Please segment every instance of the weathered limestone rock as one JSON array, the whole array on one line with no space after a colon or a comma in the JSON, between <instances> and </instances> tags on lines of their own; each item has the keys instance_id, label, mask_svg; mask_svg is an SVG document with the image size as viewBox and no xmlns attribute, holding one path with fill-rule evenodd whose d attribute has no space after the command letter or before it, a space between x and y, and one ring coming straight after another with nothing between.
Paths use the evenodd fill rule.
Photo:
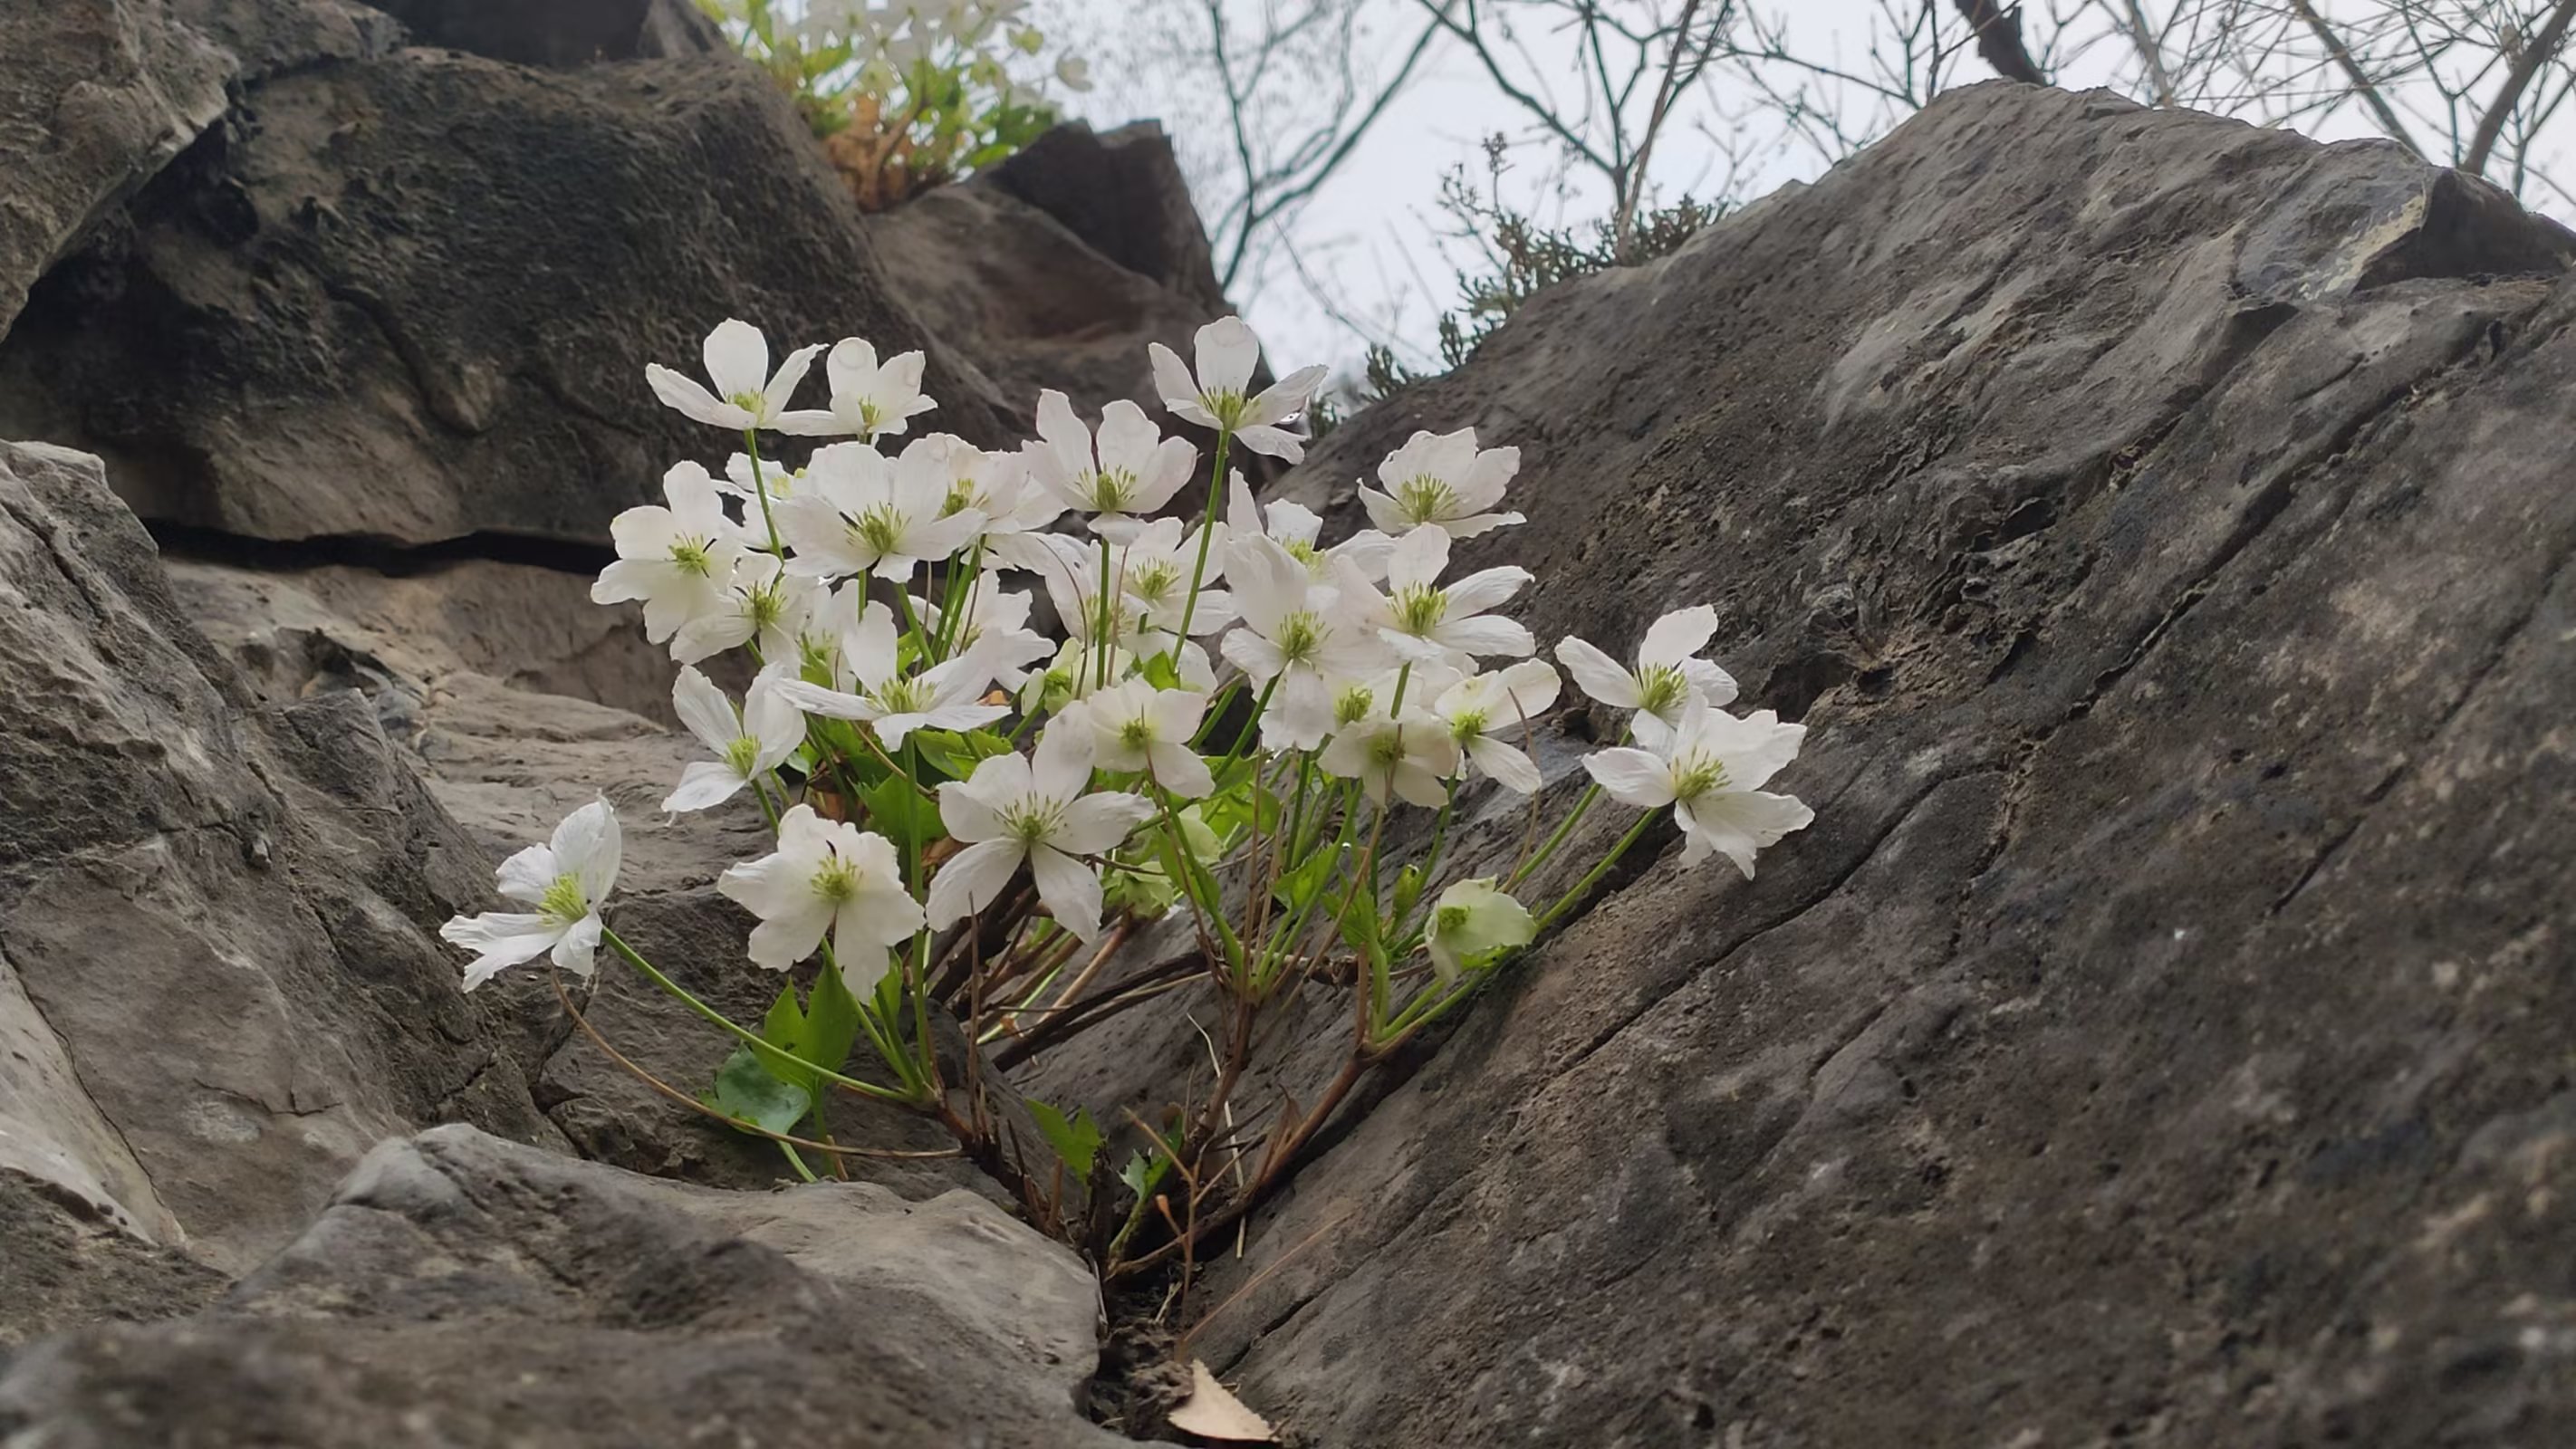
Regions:
<instances>
[{"instance_id":1,"label":"weathered limestone rock","mask_svg":"<svg viewBox=\"0 0 2576 1449\"><path fill-rule=\"evenodd\" d=\"M1814 733L1782 782L1820 812L1748 881L1662 858L1540 950L1300 1178L1206 1295L1248 1289L1195 1343L1260 1408L1330 1445L2541 1443L2576 1416L2576 1120L2570 1106L2576 694L2576 290L2567 235L2384 145L2337 145L2108 99L1996 84L1953 93L1851 164L1727 219L1670 259L1542 295L1459 371L1362 413L1284 487L1348 520L1351 481L1414 428L1463 425L1523 449L1522 527L1462 549L1455 566L1529 565L1533 629L1623 647L1661 609L1711 600L1746 703L1804 717ZM1045 1072L1132 1092L1148 1058L1166 1096L1196 1062L1134 1013ZM1502 822L1468 836L1462 871L1511 848ZM1310 1027L1312 1065L1332 1064L1330 1015Z\"/></svg>"},{"instance_id":2,"label":"weathered limestone rock","mask_svg":"<svg viewBox=\"0 0 2576 1449\"><path fill-rule=\"evenodd\" d=\"M889 352L924 344L886 287L856 213L784 99L758 71L729 57L614 63L543 72L452 51L418 48L264 77L222 128L140 193L114 235L55 268L0 347L0 428L73 442L109 457L118 485L146 518L255 539L355 537L409 545L489 533L600 542L618 509L658 496L661 472L676 459L723 452L724 437L661 406L640 381L646 361L689 364L713 324L736 315L765 327L781 355L793 342L865 335ZM1004 429L977 390L935 357L928 379L944 429L998 443Z\"/></svg>"},{"instance_id":3,"label":"weathered limestone rock","mask_svg":"<svg viewBox=\"0 0 2576 1449\"><path fill-rule=\"evenodd\" d=\"M502 995L470 1005L456 990L452 954L431 936L437 922L487 891L482 854L437 807L356 694L342 693L263 710L184 616L160 575L150 540L106 487L95 459L44 446L0 444L0 875L0 1163L91 1219L228 1269L245 1268L286 1240L373 1141L425 1121L460 1117L520 1136L551 1137L526 1087L542 1048Z\"/></svg>"},{"instance_id":4,"label":"weathered limestone rock","mask_svg":"<svg viewBox=\"0 0 2576 1449\"><path fill-rule=\"evenodd\" d=\"M551 1446L784 1441L833 1449L975 1443L997 1449L1071 1449L1128 1442L1082 1421L1074 1401L1095 1360L1095 1285L1079 1260L968 1192L910 1204L871 1184L820 1184L767 1195L682 1188L449 1127L385 1145L369 1156L309 1230L203 1314L175 1323L93 1329L40 1343L0 1368L0 1436L88 1446L255 1443L276 1446L499 1444Z\"/></svg>"}]
</instances>

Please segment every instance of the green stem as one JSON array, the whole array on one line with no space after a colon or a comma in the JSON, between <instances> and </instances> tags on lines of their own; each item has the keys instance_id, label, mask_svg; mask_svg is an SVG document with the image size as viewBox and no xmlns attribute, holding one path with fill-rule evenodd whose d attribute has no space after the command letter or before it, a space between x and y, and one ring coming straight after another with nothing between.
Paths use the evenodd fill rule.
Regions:
<instances>
[{"instance_id":1,"label":"green stem","mask_svg":"<svg viewBox=\"0 0 2576 1449\"><path fill-rule=\"evenodd\" d=\"M1565 912L1586 895L1644 833L1657 817L1655 812L1648 811L1620 839L1602 861L1541 916L1536 923L1537 930L1543 932Z\"/></svg>"},{"instance_id":2,"label":"green stem","mask_svg":"<svg viewBox=\"0 0 2576 1449\"><path fill-rule=\"evenodd\" d=\"M1227 489L1226 469L1232 436L1232 428L1220 428L1212 459L1209 492L1205 504L1190 586L1171 658L1177 667L1180 644L1188 639L1196 601L1203 584L1219 500Z\"/></svg>"},{"instance_id":3,"label":"green stem","mask_svg":"<svg viewBox=\"0 0 2576 1449\"><path fill-rule=\"evenodd\" d=\"M766 488L756 429L746 429L744 435L747 453L753 475L755 491L769 539L770 552L783 560L785 551L773 517L770 497Z\"/></svg>"},{"instance_id":4,"label":"green stem","mask_svg":"<svg viewBox=\"0 0 2576 1449\"><path fill-rule=\"evenodd\" d=\"M782 1079L790 1079L794 1072L807 1072L865 1096L892 1103L909 1104L916 1099L878 1085L847 1076L794 1056L736 1023L682 987L640 955L616 933L603 927L602 938L616 953L655 984L705 1020L738 1039L776 1072L783 1066Z\"/></svg>"},{"instance_id":5,"label":"green stem","mask_svg":"<svg viewBox=\"0 0 2576 1449\"><path fill-rule=\"evenodd\" d=\"M1603 793L1602 787L1595 783L1588 786L1570 812L1531 859L1515 869L1505 883L1504 889L1511 890L1543 866Z\"/></svg>"}]
</instances>

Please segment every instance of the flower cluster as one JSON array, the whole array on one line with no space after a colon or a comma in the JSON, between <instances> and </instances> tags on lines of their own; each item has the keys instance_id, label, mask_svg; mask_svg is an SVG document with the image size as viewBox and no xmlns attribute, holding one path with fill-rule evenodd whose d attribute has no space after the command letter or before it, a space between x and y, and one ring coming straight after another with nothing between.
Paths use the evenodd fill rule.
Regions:
<instances>
[{"instance_id":1,"label":"flower cluster","mask_svg":"<svg viewBox=\"0 0 2576 1449\"><path fill-rule=\"evenodd\" d=\"M796 101L864 207L874 210L1006 158L1055 124L1058 113L1046 94L1052 84L1077 93L1091 88L1087 64L1076 55L1060 55L1050 68L1031 64L1047 47L1044 35L1025 21L1023 0L698 0L741 50L764 67Z\"/></svg>"},{"instance_id":2,"label":"flower cluster","mask_svg":"<svg viewBox=\"0 0 2576 1449\"><path fill-rule=\"evenodd\" d=\"M857 338L775 356L755 327L727 320L705 340L702 378L654 365L645 381L668 406L741 442L720 472L682 461L663 478L664 502L620 513L594 599L641 605L645 632L679 663L673 709L701 747L661 807L702 811L749 794L773 827L774 850L724 871L717 888L757 918L745 955L774 972L818 961L805 997L791 983L759 1030L690 1003L743 1043L710 1101L730 1119L785 1136L826 1083L931 1108L944 1101L929 1015L954 1012L981 1042L1037 1037L1117 996L1083 991L1134 923L1186 911L1208 979L1240 1008L1236 1032L1298 980L1354 980L1355 1061L1381 1060L1580 900L1666 811L1692 864L1721 855L1750 878L1758 852L1812 819L1806 805L1763 788L1799 751L1803 727L1730 711L1738 686L1705 655L1719 617L1706 605L1665 613L1626 660L1568 636L1544 660L1531 629L1505 612L1535 581L1524 567L1455 567L1455 545L1522 521L1503 506L1520 458L1467 430L1414 434L1360 491L1371 525L1328 544L1318 515L1292 502L1261 503L1228 461L1236 448L1298 461L1295 420L1323 375L1312 367L1256 389L1261 349L1249 328L1230 317L1200 330L1192 360L1155 346L1151 371L1165 411L1215 438L1195 518L1161 513L1199 475L1200 448L1124 400L1086 421L1062 393L1038 399L1035 439L998 451L920 427L922 355L883 358ZM601 800L501 867L502 893L536 909L451 921L447 938L475 952L465 985L540 956L583 974L603 942L665 989L687 995L601 922L619 862L617 819ZM1621 741L1582 758L1591 781L1540 845L1534 724L1566 695L1560 664L1583 696L1626 717ZM1532 828L1510 869L1463 879L1442 857L1459 798L1478 781L1529 799ZM1519 898L1602 798L1645 812L1580 880L1539 911ZM863 1035L892 1085L842 1075ZM1170 1167L1208 1149L1209 1131L1158 1144ZM1406 807L1437 813L1424 837L1386 827ZM762 450L777 437L815 440L796 467ZM819 357L823 397L798 406Z\"/></svg>"}]
</instances>

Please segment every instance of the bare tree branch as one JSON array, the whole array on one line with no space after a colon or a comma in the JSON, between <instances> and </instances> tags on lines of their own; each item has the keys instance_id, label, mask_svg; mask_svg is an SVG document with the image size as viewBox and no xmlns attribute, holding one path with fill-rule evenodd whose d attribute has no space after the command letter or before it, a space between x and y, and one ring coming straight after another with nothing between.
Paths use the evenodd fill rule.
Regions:
<instances>
[{"instance_id":1,"label":"bare tree branch","mask_svg":"<svg viewBox=\"0 0 2576 1449\"><path fill-rule=\"evenodd\" d=\"M2503 85L2482 116L2467 152L2461 158L2459 168L2473 175L2481 175L2505 123L2535 76L2556 54L2565 41L2571 21L2576 21L2576 0L2559 0L2536 39L2528 39Z\"/></svg>"}]
</instances>

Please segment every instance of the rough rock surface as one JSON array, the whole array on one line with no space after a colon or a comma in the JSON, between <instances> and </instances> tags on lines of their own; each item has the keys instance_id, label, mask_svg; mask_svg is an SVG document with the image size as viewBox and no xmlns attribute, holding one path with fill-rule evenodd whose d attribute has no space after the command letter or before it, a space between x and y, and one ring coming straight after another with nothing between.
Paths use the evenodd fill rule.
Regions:
<instances>
[{"instance_id":1,"label":"rough rock surface","mask_svg":"<svg viewBox=\"0 0 2576 1449\"><path fill-rule=\"evenodd\" d=\"M545 1446L784 1442L839 1449L956 1444L1005 1449L1069 1449L1126 1442L1081 1420L1074 1403L1094 1355L1095 1286L1081 1262L981 1199L961 1191L916 1205L867 1184L819 1184L768 1195L681 1188L447 1126L375 1150L306 1233L199 1316L178 1323L94 1328L37 1345L0 1368L0 1431L10 1442L304 1446L482 1444Z\"/></svg>"},{"instance_id":2,"label":"rough rock surface","mask_svg":"<svg viewBox=\"0 0 2576 1449\"><path fill-rule=\"evenodd\" d=\"M1078 123L1060 126L986 176L930 192L868 220L869 233L889 276L901 279L905 300L930 333L973 360L1023 431L1033 428L1035 400L1042 387L1065 391L1086 417L1113 399L1139 400L1159 413L1145 347L1157 340L1189 357L1195 329L1230 310L1216 279L1205 237L1167 138L1154 123L1140 123L1101 135Z\"/></svg>"},{"instance_id":3,"label":"rough rock surface","mask_svg":"<svg viewBox=\"0 0 2576 1449\"><path fill-rule=\"evenodd\" d=\"M887 352L924 344L882 280L858 216L784 100L758 71L729 57L611 63L546 73L454 51L411 48L261 78L226 121L138 194L118 228L47 275L0 349L0 433L44 436L99 452L145 518L264 540L357 537L409 545L491 532L601 543L615 511L653 496L670 461L721 448L721 437L659 405L640 382L646 361L692 364L706 330L729 315L753 320L778 342L866 335ZM976 388L935 359L928 381L949 431L996 443L1004 430Z\"/></svg>"},{"instance_id":4,"label":"rough rock surface","mask_svg":"<svg viewBox=\"0 0 2576 1449\"><path fill-rule=\"evenodd\" d=\"M136 521L108 490L95 460L46 446L0 445L0 872L0 1163L90 1219L231 1270L252 1264L295 1232L345 1170L378 1139L425 1121L462 1117L517 1136L551 1137L526 1085L541 1048L504 996L470 1004L454 990L454 962L430 931L487 890L482 853L449 821L352 692L263 709L181 612Z\"/></svg>"},{"instance_id":5,"label":"rough rock surface","mask_svg":"<svg viewBox=\"0 0 2576 1449\"><path fill-rule=\"evenodd\" d=\"M12 59L0 72L0 153L10 157L10 183L0 198L0 332L14 319L31 285L123 200L222 115L232 59L192 31L168 24L157 0L63 0L12 7L0 17L0 54Z\"/></svg>"},{"instance_id":6,"label":"rough rock surface","mask_svg":"<svg viewBox=\"0 0 2576 1449\"><path fill-rule=\"evenodd\" d=\"M2338 145L2092 96L1992 84L1950 94L1855 162L1731 217L1667 260L1542 295L1458 372L1362 413L1285 486L1348 517L1350 480L1413 428L1470 424L1525 451L1517 499L1533 521L1460 554L1535 568L1533 626L1624 646L1660 608L1710 599L1747 702L1804 717L1814 733L1783 783L1820 812L1748 881L1662 858L1544 947L1300 1179L1207 1293L1248 1289L1196 1343L1260 1407L1329 1445L2544 1444L2575 1420L2576 934L2576 566L2576 294L2567 235L2384 145ZM1110 1077L1144 1047L1108 1031L1056 1071Z\"/></svg>"}]
</instances>

